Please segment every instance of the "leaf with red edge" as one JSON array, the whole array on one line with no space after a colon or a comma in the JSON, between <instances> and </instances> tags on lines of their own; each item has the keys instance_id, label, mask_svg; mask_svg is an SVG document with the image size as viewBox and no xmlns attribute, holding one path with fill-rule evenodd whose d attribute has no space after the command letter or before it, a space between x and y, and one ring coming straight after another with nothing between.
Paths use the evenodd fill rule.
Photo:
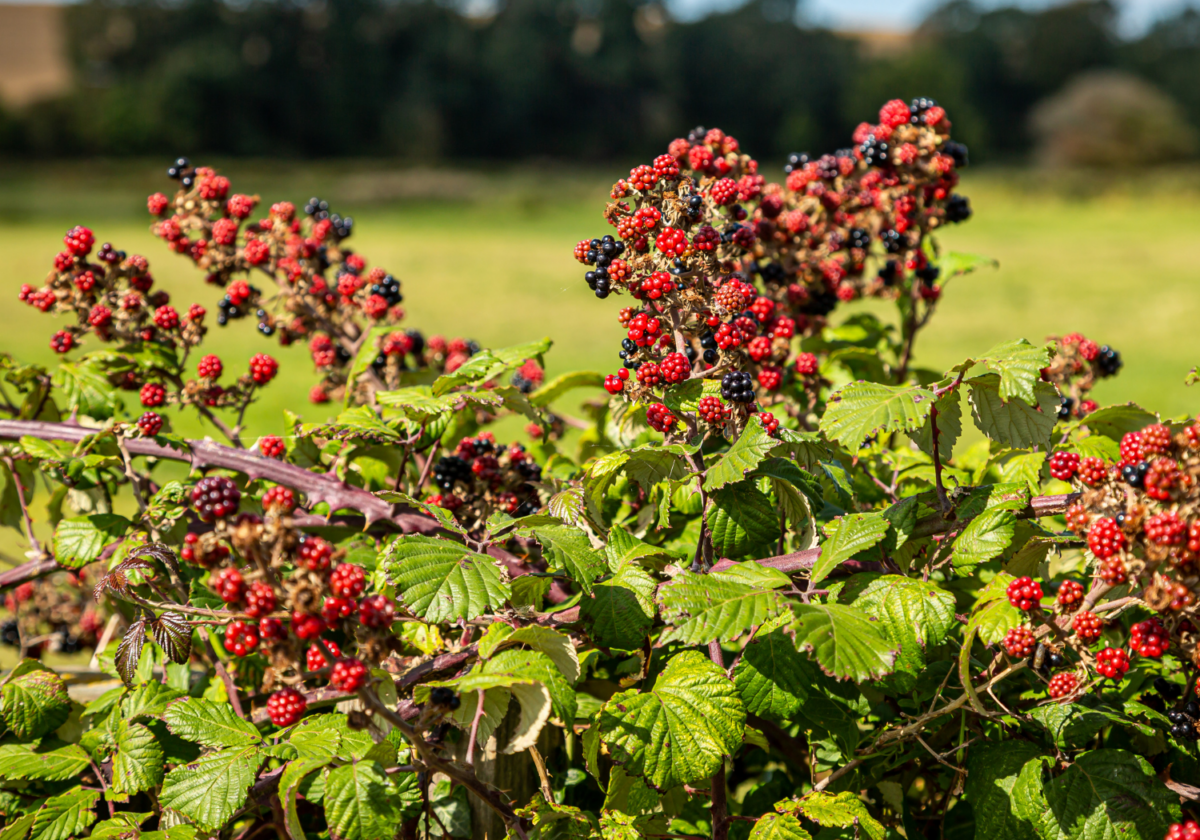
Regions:
<instances>
[{"instance_id":1,"label":"leaf with red edge","mask_svg":"<svg viewBox=\"0 0 1200 840\"><path fill-rule=\"evenodd\" d=\"M167 612L150 622L150 627L154 640L164 651L172 661L181 664L186 663L190 657L192 641L192 630L185 617L177 613Z\"/></svg>"},{"instance_id":2,"label":"leaf with red edge","mask_svg":"<svg viewBox=\"0 0 1200 840\"><path fill-rule=\"evenodd\" d=\"M129 687L133 687L133 681L146 637L146 624L145 619L139 619L132 624L126 632L117 650L115 658L115 666L125 685Z\"/></svg>"}]
</instances>

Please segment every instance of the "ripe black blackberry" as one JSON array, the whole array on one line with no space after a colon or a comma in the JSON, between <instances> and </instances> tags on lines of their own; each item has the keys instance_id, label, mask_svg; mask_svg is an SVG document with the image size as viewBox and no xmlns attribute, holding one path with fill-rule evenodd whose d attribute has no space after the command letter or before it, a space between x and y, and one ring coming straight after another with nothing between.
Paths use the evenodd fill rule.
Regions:
<instances>
[{"instance_id":1,"label":"ripe black blackberry","mask_svg":"<svg viewBox=\"0 0 1200 840\"><path fill-rule=\"evenodd\" d=\"M810 157L808 153L792 153L788 155L784 170L785 174L789 174L794 171L802 168L810 161Z\"/></svg>"},{"instance_id":2,"label":"ripe black blackberry","mask_svg":"<svg viewBox=\"0 0 1200 840\"><path fill-rule=\"evenodd\" d=\"M1121 467L1121 475L1124 482L1137 489L1143 489L1145 484L1145 479L1149 469L1149 462L1143 461L1136 464L1126 464Z\"/></svg>"},{"instance_id":3,"label":"ripe black blackberry","mask_svg":"<svg viewBox=\"0 0 1200 840\"><path fill-rule=\"evenodd\" d=\"M948 141L942 145L942 152L948 155L954 160L956 168L962 168L969 165L968 147L964 144L954 141Z\"/></svg>"},{"instance_id":4,"label":"ripe black blackberry","mask_svg":"<svg viewBox=\"0 0 1200 840\"><path fill-rule=\"evenodd\" d=\"M1060 405L1057 411L1058 419L1063 420L1069 419L1074 405L1074 400L1069 397L1063 396L1060 401Z\"/></svg>"},{"instance_id":5,"label":"ripe black blackberry","mask_svg":"<svg viewBox=\"0 0 1200 840\"><path fill-rule=\"evenodd\" d=\"M687 134L688 143L698 144L703 142L707 134L707 129L702 126L697 126Z\"/></svg>"},{"instance_id":6,"label":"ripe black blackberry","mask_svg":"<svg viewBox=\"0 0 1200 840\"><path fill-rule=\"evenodd\" d=\"M908 244L907 239L905 235L893 229L887 229L880 232L879 238L884 247L885 251L890 254L898 253L906 249Z\"/></svg>"},{"instance_id":7,"label":"ripe black blackberry","mask_svg":"<svg viewBox=\"0 0 1200 840\"><path fill-rule=\"evenodd\" d=\"M711 365L716 364L719 358L719 353L716 349L710 348L703 351L703 359L706 363Z\"/></svg>"},{"instance_id":8,"label":"ripe black blackberry","mask_svg":"<svg viewBox=\"0 0 1200 840\"><path fill-rule=\"evenodd\" d=\"M190 168L190 162L188 158L184 157L179 157L167 170L167 174L169 178L177 180L182 178L184 172Z\"/></svg>"},{"instance_id":9,"label":"ripe black blackberry","mask_svg":"<svg viewBox=\"0 0 1200 840\"><path fill-rule=\"evenodd\" d=\"M779 285L786 281L786 274L785 270L781 264L777 262L770 262L759 267L759 273L765 283L769 285Z\"/></svg>"},{"instance_id":10,"label":"ripe black blackberry","mask_svg":"<svg viewBox=\"0 0 1200 840\"><path fill-rule=\"evenodd\" d=\"M471 484L473 475L470 465L463 459L454 455L448 455L441 458L435 466L433 472L434 481L440 489L447 492L452 489L456 481L466 484Z\"/></svg>"},{"instance_id":11,"label":"ripe black blackberry","mask_svg":"<svg viewBox=\"0 0 1200 840\"><path fill-rule=\"evenodd\" d=\"M18 622L14 620L9 620L0 625L0 643L12 646L18 645L20 641L20 634Z\"/></svg>"},{"instance_id":12,"label":"ripe black blackberry","mask_svg":"<svg viewBox=\"0 0 1200 840\"><path fill-rule=\"evenodd\" d=\"M1163 699L1172 702L1178 699L1182 691L1180 686L1167 680L1160 676L1155 679L1153 683L1153 687Z\"/></svg>"},{"instance_id":13,"label":"ripe black blackberry","mask_svg":"<svg viewBox=\"0 0 1200 840\"><path fill-rule=\"evenodd\" d=\"M515 371L511 378L511 384L524 394L530 394L536 387L536 383L522 375L519 371Z\"/></svg>"},{"instance_id":14,"label":"ripe black blackberry","mask_svg":"<svg viewBox=\"0 0 1200 840\"><path fill-rule=\"evenodd\" d=\"M1119 352L1106 345L1101 347L1098 355L1096 359L1096 364L1102 377L1108 377L1116 374L1123 365Z\"/></svg>"},{"instance_id":15,"label":"ripe black blackberry","mask_svg":"<svg viewBox=\"0 0 1200 840\"><path fill-rule=\"evenodd\" d=\"M230 516L237 512L242 492L231 479L220 476L211 476L200 479L191 492L190 498L193 506L202 522L210 522Z\"/></svg>"},{"instance_id":16,"label":"ripe black blackberry","mask_svg":"<svg viewBox=\"0 0 1200 840\"><path fill-rule=\"evenodd\" d=\"M878 276L885 286L893 286L898 278L899 264L894 260L888 260L880 269Z\"/></svg>"},{"instance_id":17,"label":"ripe black blackberry","mask_svg":"<svg viewBox=\"0 0 1200 840\"><path fill-rule=\"evenodd\" d=\"M849 243L852 248L867 249L870 244L870 235L867 230L860 228L852 228L849 232Z\"/></svg>"},{"instance_id":18,"label":"ripe black blackberry","mask_svg":"<svg viewBox=\"0 0 1200 840\"><path fill-rule=\"evenodd\" d=\"M969 204L969 200L964 196L954 194L949 197L946 206L946 221L953 223L958 223L966 220L972 216L972 210Z\"/></svg>"},{"instance_id":19,"label":"ripe black blackberry","mask_svg":"<svg viewBox=\"0 0 1200 840\"><path fill-rule=\"evenodd\" d=\"M912 100L910 104L910 111L911 115L910 120L911 124L916 125L920 125L923 121L924 114L929 109L938 105L937 101L933 99L924 97L920 97Z\"/></svg>"},{"instance_id":20,"label":"ripe black blackberry","mask_svg":"<svg viewBox=\"0 0 1200 840\"><path fill-rule=\"evenodd\" d=\"M722 397L728 402L748 404L755 402L753 380L749 372L739 371L731 371L723 377L721 385Z\"/></svg>"},{"instance_id":21,"label":"ripe black blackberry","mask_svg":"<svg viewBox=\"0 0 1200 840\"><path fill-rule=\"evenodd\" d=\"M935 265L927 265L917 270L913 273L928 286L932 286L936 281L940 275L940 268Z\"/></svg>"},{"instance_id":22,"label":"ripe black blackberry","mask_svg":"<svg viewBox=\"0 0 1200 840\"><path fill-rule=\"evenodd\" d=\"M379 295L385 299L389 305L394 305L403 301L403 296L400 291L400 283L391 274L386 275L381 283L373 284L370 290L371 294Z\"/></svg>"},{"instance_id":23,"label":"ripe black blackberry","mask_svg":"<svg viewBox=\"0 0 1200 840\"><path fill-rule=\"evenodd\" d=\"M697 194L689 197L687 205L687 214L692 217L699 217L703 212L703 197Z\"/></svg>"},{"instance_id":24,"label":"ripe black blackberry","mask_svg":"<svg viewBox=\"0 0 1200 840\"><path fill-rule=\"evenodd\" d=\"M810 290L809 298L799 306L799 311L808 315L823 316L828 314L834 310L838 304L838 297L833 293L823 288L815 291Z\"/></svg>"},{"instance_id":25,"label":"ripe black blackberry","mask_svg":"<svg viewBox=\"0 0 1200 840\"><path fill-rule=\"evenodd\" d=\"M860 145L859 150L863 156L863 161L869 166L885 166L889 161L890 148L888 143L871 135Z\"/></svg>"},{"instance_id":26,"label":"ripe black blackberry","mask_svg":"<svg viewBox=\"0 0 1200 840\"><path fill-rule=\"evenodd\" d=\"M324 201L317 197L313 197L303 206L303 212L319 221L329 218L329 205L327 201Z\"/></svg>"}]
</instances>

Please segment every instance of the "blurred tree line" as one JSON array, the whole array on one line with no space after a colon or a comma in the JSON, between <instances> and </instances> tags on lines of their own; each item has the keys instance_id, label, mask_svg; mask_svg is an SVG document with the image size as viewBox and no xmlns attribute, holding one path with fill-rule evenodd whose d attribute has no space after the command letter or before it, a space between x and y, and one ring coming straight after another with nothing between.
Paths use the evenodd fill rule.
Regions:
<instances>
[{"instance_id":1,"label":"blurred tree line","mask_svg":"<svg viewBox=\"0 0 1200 840\"><path fill-rule=\"evenodd\" d=\"M752 0L738 9L689 22L675 21L661 4L639 0L87 0L66 9L70 51L79 83L71 95L0 116L0 149L35 155L209 153L314 156L398 155L409 159L551 157L585 160L651 154L696 124L723 127L757 155L778 158L791 151L825 152L846 145L851 130L890 97L932 96L948 108L957 136L970 144L974 160L1001 160L1027 156L1033 141L1033 109L1081 75L1101 69L1136 76L1189 128L1200 125L1200 13L1185 9L1132 41L1117 36L1117 11L1109 0L1084 0L1038 12L1011 8L983 11L967 0L953 0L932 13L903 48L883 55L846 36L806 25L794 0Z\"/></svg>"}]
</instances>

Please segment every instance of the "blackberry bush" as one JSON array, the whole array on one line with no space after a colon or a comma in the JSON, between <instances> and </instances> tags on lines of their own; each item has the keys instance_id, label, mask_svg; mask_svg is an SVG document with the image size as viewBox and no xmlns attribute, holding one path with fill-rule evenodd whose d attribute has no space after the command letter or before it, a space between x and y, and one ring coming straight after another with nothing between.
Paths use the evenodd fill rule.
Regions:
<instances>
[{"instance_id":1,"label":"blackberry bush","mask_svg":"<svg viewBox=\"0 0 1200 840\"><path fill-rule=\"evenodd\" d=\"M938 232L972 216L957 179L969 156L937 101L890 101L832 154L793 153L777 183L723 130L697 128L617 181L602 215L612 229L573 246L591 295L626 298L608 372L545 373L549 338L494 349L405 327L400 282L350 247L356 224L316 196L299 205L237 193L227 176L180 158L167 171L178 188L147 200L157 237L204 272L211 298L185 306L157 291L148 263L72 228L45 284L21 289L23 302L62 318L53 344L65 357L53 372L3 356L0 431L0 525L13 528L28 561L0 571L0 639L22 658L0 681L0 805L5 837L356 838L508 837L871 838L934 836L1185 838L1195 828L1180 806L1200 785L1197 773L1200 423L1097 401L1123 361L1116 351L1073 333L1036 345L1020 338L976 353L945 371L922 367L916 343L945 295L970 295L968 275L991 261L942 249ZM244 321L285 345L304 341L316 368L310 399L340 406L330 421L310 423L295 415L246 449L237 417L281 373L270 354L220 359L203 348L207 328ZM227 432L228 445L173 436L170 419L183 408ZM46 665L49 655L77 656L79 679L66 680ZM100 697L81 694L92 670L120 681ZM844 305L866 297L895 308L887 318ZM987 444L961 442L967 415ZM568 412L563 398L581 388L587 402ZM496 435L524 426L526 443Z\"/></svg>"}]
</instances>

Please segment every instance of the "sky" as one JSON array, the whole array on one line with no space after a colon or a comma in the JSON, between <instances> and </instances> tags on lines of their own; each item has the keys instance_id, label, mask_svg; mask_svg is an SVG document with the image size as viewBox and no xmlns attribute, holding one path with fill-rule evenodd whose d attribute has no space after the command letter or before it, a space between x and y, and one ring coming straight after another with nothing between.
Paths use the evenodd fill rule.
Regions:
<instances>
[{"instance_id":1,"label":"sky","mask_svg":"<svg viewBox=\"0 0 1200 840\"><path fill-rule=\"evenodd\" d=\"M908 29L919 23L931 9L939 5L938 0L802 0L802 13L807 20L837 29L868 29L885 30ZM1173 13L1186 6L1199 6L1200 0L1116 0L1121 12L1121 28L1126 35L1139 35L1160 18ZM741 0L670 0L669 6L682 17L695 17L714 9L727 8L741 4ZM1056 4L1056 0L975 0L982 7L992 7L1016 5L1031 8L1042 8Z\"/></svg>"}]
</instances>

